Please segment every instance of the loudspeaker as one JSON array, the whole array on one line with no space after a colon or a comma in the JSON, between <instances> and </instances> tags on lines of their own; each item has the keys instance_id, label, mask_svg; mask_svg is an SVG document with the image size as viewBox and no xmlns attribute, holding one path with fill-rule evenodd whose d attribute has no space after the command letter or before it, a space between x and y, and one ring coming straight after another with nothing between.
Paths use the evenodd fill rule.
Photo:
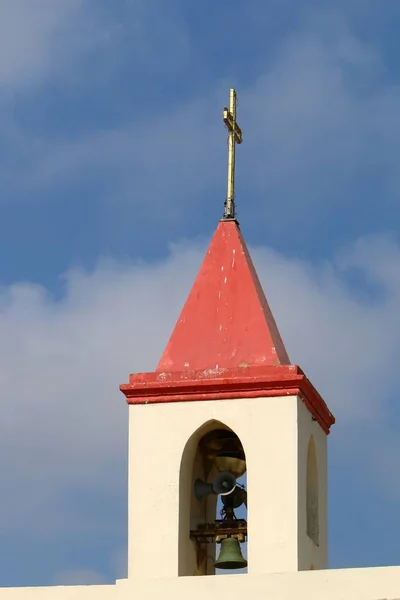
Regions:
<instances>
[{"instance_id":1,"label":"loudspeaker","mask_svg":"<svg viewBox=\"0 0 400 600\"><path fill-rule=\"evenodd\" d=\"M200 501L201 500L205 497L209 495L214 493L213 487L213 483L208 483L202 480L198 479L196 479L194 483L194 494L196 499Z\"/></svg>"},{"instance_id":2,"label":"loudspeaker","mask_svg":"<svg viewBox=\"0 0 400 600\"><path fill-rule=\"evenodd\" d=\"M236 486L236 480L235 476L231 473L225 471L220 473L216 477L213 482L214 493L224 496L232 493Z\"/></svg>"},{"instance_id":3,"label":"loudspeaker","mask_svg":"<svg viewBox=\"0 0 400 600\"><path fill-rule=\"evenodd\" d=\"M247 509L247 491L243 488L237 485L234 490L228 495L224 495L222 498L222 502L225 508L235 509L240 507L243 503Z\"/></svg>"},{"instance_id":4,"label":"loudspeaker","mask_svg":"<svg viewBox=\"0 0 400 600\"><path fill-rule=\"evenodd\" d=\"M228 472L222 472L216 476L212 483L208 483L200 479L196 479L194 483L194 494L197 500L202 500L206 496L212 494L225 496L233 492L236 486L236 479L234 475Z\"/></svg>"}]
</instances>

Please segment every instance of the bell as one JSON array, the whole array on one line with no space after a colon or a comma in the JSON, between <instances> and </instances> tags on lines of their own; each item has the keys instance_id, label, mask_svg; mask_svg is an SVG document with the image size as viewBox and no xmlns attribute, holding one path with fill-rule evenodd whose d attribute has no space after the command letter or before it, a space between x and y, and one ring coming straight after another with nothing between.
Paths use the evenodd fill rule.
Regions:
<instances>
[{"instance_id":1,"label":"bell","mask_svg":"<svg viewBox=\"0 0 400 600\"><path fill-rule=\"evenodd\" d=\"M217 560L214 564L215 567L219 569L239 569L247 567L247 562L244 558L241 552L240 545L239 541L235 538L225 538L221 543L221 548L219 556Z\"/></svg>"}]
</instances>

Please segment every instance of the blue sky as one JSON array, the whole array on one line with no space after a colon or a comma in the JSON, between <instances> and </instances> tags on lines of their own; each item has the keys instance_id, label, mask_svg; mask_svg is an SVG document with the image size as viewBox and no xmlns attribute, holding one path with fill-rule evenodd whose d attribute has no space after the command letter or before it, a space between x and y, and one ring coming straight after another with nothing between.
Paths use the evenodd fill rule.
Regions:
<instances>
[{"instance_id":1,"label":"blue sky","mask_svg":"<svg viewBox=\"0 0 400 600\"><path fill-rule=\"evenodd\" d=\"M330 562L332 567L398 564L400 478L398 472L400 414L396 392L400 327L398 315L400 303L400 74L398 33L400 6L395 0L341 0L333 1L257 0L190 3L179 0L0 0L0 329L0 472L3 481L0 508L1 565L0 586L113 581L125 574L127 409L117 387L134 371L154 369L223 209L226 180L226 136L220 115L232 85L237 88L244 141L237 154L237 199L241 226L293 362L301 364L338 418L330 439Z\"/></svg>"}]
</instances>

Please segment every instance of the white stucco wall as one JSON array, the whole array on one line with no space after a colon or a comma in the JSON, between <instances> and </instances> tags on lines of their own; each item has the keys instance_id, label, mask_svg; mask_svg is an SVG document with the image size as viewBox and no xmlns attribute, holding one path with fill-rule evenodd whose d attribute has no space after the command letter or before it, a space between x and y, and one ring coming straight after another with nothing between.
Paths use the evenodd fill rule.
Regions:
<instances>
[{"instance_id":1,"label":"white stucco wall","mask_svg":"<svg viewBox=\"0 0 400 600\"><path fill-rule=\"evenodd\" d=\"M326 569L328 565L328 550L327 525L328 521L327 492L327 483L328 479L327 468L327 436L318 423L313 420L308 410L302 401L298 399L298 444L297 448L298 454L298 470L297 474L298 480L297 512L298 518L298 570L309 570L311 564L316 569ZM316 450L318 481L319 527L319 546L315 545L307 535L306 514L307 455L310 436L313 436Z\"/></svg>"},{"instance_id":2,"label":"white stucco wall","mask_svg":"<svg viewBox=\"0 0 400 600\"><path fill-rule=\"evenodd\" d=\"M0 588L0 600L113 600L117 597L116 594L117 586L113 585L94 585L90 586L67 586L10 588Z\"/></svg>"},{"instance_id":3,"label":"white stucco wall","mask_svg":"<svg viewBox=\"0 0 400 600\"><path fill-rule=\"evenodd\" d=\"M189 538L190 505L180 505L180 478L181 458L189 440L189 454L194 452L199 438L191 436L208 421L216 420L231 428L240 438L246 452L248 503L248 570L251 574L309 569L312 562L317 569L326 566L326 436L298 397L286 397L215 401L184 402L129 406L129 474L128 577L173 577L195 571L193 544ZM305 534L305 499L307 448L311 432L316 440L319 468L320 495L323 505L320 511L320 545L316 548ZM192 571L182 571L179 566L179 556L183 556ZM181 487L192 484L186 478Z\"/></svg>"},{"instance_id":4,"label":"white stucco wall","mask_svg":"<svg viewBox=\"0 0 400 600\"><path fill-rule=\"evenodd\" d=\"M82 586L38 588L18 588L0 589L0 600L158 600L162 599L169 600L204 600L204 598L243 597L247 600L261 600L267 598L278 600L398 600L400 596L400 567L384 567L359 569L307 571L277 574L251 575L252 574L197 577L182 577L161 579L153 578L148 580L139 578L118 581L115 586Z\"/></svg>"},{"instance_id":5,"label":"white stucco wall","mask_svg":"<svg viewBox=\"0 0 400 600\"><path fill-rule=\"evenodd\" d=\"M247 600L262 600L270 597L276 600L380 600L384 599L391 600L400 599L400 567L388 567L386 568L356 569L327 571L307 571L279 574L251 575L252 574L168 579L132 583L128 580L121 582L119 599L124 600L128 597L128 590L132 590L130 597L142 600L158 600L162 598L174 600L204 600L204 598L243 597Z\"/></svg>"}]
</instances>

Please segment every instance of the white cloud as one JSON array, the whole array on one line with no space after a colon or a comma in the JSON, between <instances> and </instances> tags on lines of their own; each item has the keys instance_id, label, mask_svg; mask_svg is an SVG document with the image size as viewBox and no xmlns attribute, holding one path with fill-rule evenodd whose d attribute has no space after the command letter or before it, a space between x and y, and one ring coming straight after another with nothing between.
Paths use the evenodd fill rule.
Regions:
<instances>
[{"instance_id":1,"label":"white cloud","mask_svg":"<svg viewBox=\"0 0 400 600\"><path fill-rule=\"evenodd\" d=\"M266 283L268 296L273 306L292 360L304 368L307 374L322 393L341 424L360 422L366 425L375 420L383 407L382 400L390 394L394 382L392 374L400 341L400 326L396 326L397 307L400 300L400 278L399 274L400 254L398 246L388 239L376 237L362 239L345 252L340 253L333 261L314 266L302 261L289 261L270 251L255 252L255 258L260 264L260 276ZM346 279L355 273L364 281L364 293L355 292Z\"/></svg>"},{"instance_id":2,"label":"white cloud","mask_svg":"<svg viewBox=\"0 0 400 600\"><path fill-rule=\"evenodd\" d=\"M20 524L44 509L49 513L44 525L48 531L57 528L58 506L49 507L59 492L69 484L101 487L122 486L125 461L126 431L126 408L124 398L118 391L118 384L126 381L131 370L153 369L178 309L180 291L182 296L186 275L189 281L192 276L190 254L167 263L146 268L138 266L128 269L105 263L93 274L73 272L66 276L66 297L57 303L39 286L21 283L3 290L0 302L0 378L2 393L0 436L3 450L0 454L0 468L9 491L2 496L4 510L0 515L0 524L8 529L16 519ZM19 491L23 487L30 488L30 501L28 506ZM85 519L84 528L90 528L93 524ZM177 278L173 290L170 282ZM163 289L163 300L160 305L160 294Z\"/></svg>"},{"instance_id":3,"label":"white cloud","mask_svg":"<svg viewBox=\"0 0 400 600\"><path fill-rule=\"evenodd\" d=\"M238 152L238 194L251 206L253 195L257 200L258 217L285 215L284 227L309 227L308 211L314 210L314 217L321 221L364 201L376 202L364 187L368 177L375 176L377 183L374 189L380 196L379 202L391 207L392 199L400 187L398 158L400 154L400 90L387 76L385 62L377 47L372 47L354 35L343 18L324 14L308 19L302 30L285 36L270 54L258 59L260 69L258 78L239 86L239 119L244 130L244 143ZM156 218L168 192L168 214L178 219L183 204L201 197L210 186L224 194L223 166L226 160L223 128L220 111L226 100L226 93L231 81L213 82L207 91L171 108L169 104L146 119L135 117L115 128L104 128L66 142L51 141L31 148L33 154L22 184L38 187L60 182L74 174L90 171L102 177L113 176L117 182L112 199L121 198L135 207L135 211ZM261 203L259 195L266 191L276 202Z\"/></svg>"},{"instance_id":4,"label":"white cloud","mask_svg":"<svg viewBox=\"0 0 400 600\"><path fill-rule=\"evenodd\" d=\"M114 527L114 521L97 523L98 517L80 517L79 508L58 503L72 489L92 490L101 497L124 493L125 479L127 410L117 385L127 381L130 372L154 369L191 285L204 250L185 244L174 248L170 257L162 263L125 266L103 261L93 273L71 272L65 276L65 297L57 302L40 286L21 282L3 290L0 297L0 371L1 393L0 426L0 473L3 484L0 522L3 532L11 532L20 526L47 535L57 535L65 528L82 532ZM400 250L393 243L380 239L362 240L331 264L313 266L305 262L289 260L267 249L257 249L253 255L292 360L300 364L323 395L338 418L333 435L345 440L346 426L363 423L366 428L377 427L384 448L385 415L388 408L383 403L395 384L395 359L400 340L397 312L400 301ZM356 298L343 280L349 264L382 288L383 296L372 300ZM392 477L385 482L389 489L397 483ZM359 452L365 452L366 440L361 438ZM25 500L29 488L29 504Z\"/></svg>"},{"instance_id":5,"label":"white cloud","mask_svg":"<svg viewBox=\"0 0 400 600\"><path fill-rule=\"evenodd\" d=\"M43 84L49 79L68 79L69 88L83 84L87 79L87 69L83 68L85 56L95 49L99 50L99 59L102 64L102 71L111 77L127 50L132 54L131 68L141 66L156 72L162 69L175 70L187 62L190 56L187 30L180 13L176 8L177 3L173 0L166 5L158 0L139 0L125 2L117 11L106 3L87 0L0 0L0 92L4 97L12 100L14 90L23 91L29 86ZM116 53L119 58L114 62Z\"/></svg>"},{"instance_id":6,"label":"white cloud","mask_svg":"<svg viewBox=\"0 0 400 600\"><path fill-rule=\"evenodd\" d=\"M7 191L15 185L22 194L1 194L1 200L8 202L10 198L26 200L25 189L30 188L29 199L33 198L32 187L39 187L71 173L77 174L88 167L104 169L106 173L123 170L130 172L132 168L132 157L136 156L135 174L141 175L144 169L147 178L149 164L156 166L163 160L164 181L169 182L164 170L177 168L175 153L178 146L188 135L170 136L170 128L176 120L177 130L185 130L185 114L173 116L165 126L159 116L146 135L141 124L136 122L129 127L109 131L101 129L91 135L81 134L74 141L66 141L65 134L58 138L53 129L48 134L46 120L42 121L41 131L30 116L35 115L37 98L25 92L45 92L45 83L59 84L59 89L67 89L67 94L74 93L74 101L82 96L82 104L77 112L82 116L89 106L85 94L105 78L111 82L128 60L131 76L137 79L145 73L156 77L161 70L164 74L182 69L190 59L190 48L188 32L177 1L172 0L167 4L158 0L126 2L117 10L107 3L82 0L0 0L0 106L2 110L0 125L4 151L0 167L0 183ZM192 161L185 169L190 177L196 168L194 158L197 152L193 146ZM17 102L30 99L28 118ZM132 147L132 137L140 142L135 151ZM151 135L158 135L157 153ZM135 194L136 189L139 185L132 185L128 193ZM58 110L62 110L64 100L61 95ZM122 196L128 190L124 185L120 191ZM43 106L37 112L43 118ZM73 138L73 133L69 130L67 139ZM82 132L82 123L77 129Z\"/></svg>"},{"instance_id":7,"label":"white cloud","mask_svg":"<svg viewBox=\"0 0 400 600\"><path fill-rule=\"evenodd\" d=\"M86 0L11 0L0 0L0 89L19 88L35 83L41 82L66 56L65 36L69 36L70 52L77 49L73 47L79 36L74 34L73 26L77 27L79 14Z\"/></svg>"}]
</instances>

